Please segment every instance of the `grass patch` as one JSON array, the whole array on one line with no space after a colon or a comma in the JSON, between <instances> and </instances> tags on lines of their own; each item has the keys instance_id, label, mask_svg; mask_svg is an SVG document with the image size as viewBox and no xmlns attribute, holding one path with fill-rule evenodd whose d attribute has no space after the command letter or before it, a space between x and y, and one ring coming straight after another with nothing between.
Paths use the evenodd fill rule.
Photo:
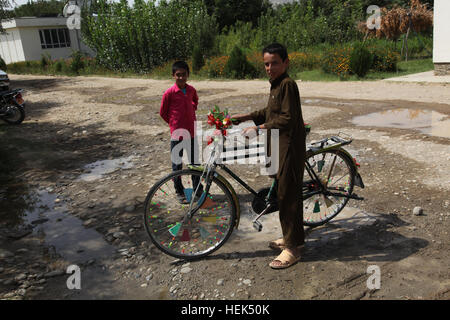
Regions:
<instances>
[{"instance_id":1,"label":"grass patch","mask_svg":"<svg viewBox=\"0 0 450 320\"><path fill-rule=\"evenodd\" d=\"M355 75L350 76L345 80L350 81L372 81L418 73L434 70L434 65L431 58L426 59L416 59L407 61L400 61L397 65L397 72L369 72L365 78L359 78ZM164 67L156 70L150 73L117 72L101 68L97 68L97 70L81 70L79 74L81 76L95 77L128 78L148 79L169 80L173 80L170 69ZM342 81L339 76L323 72L320 68L296 73L295 70L288 71L291 77L305 81L321 81L325 82ZM74 76L75 74L68 72L55 72L50 69L43 70L37 67L33 66L35 68L11 68L9 73L16 74L32 74L62 76ZM191 72L189 80L194 81L210 80L219 81L229 81L233 79L221 78L212 78L204 75Z\"/></svg>"},{"instance_id":2,"label":"grass patch","mask_svg":"<svg viewBox=\"0 0 450 320\"><path fill-rule=\"evenodd\" d=\"M397 77L418 73L430 71L434 69L434 65L431 58L427 59L421 59L405 61L400 61L397 65L397 72L384 72L370 73L366 76L366 80L379 80L388 78Z\"/></svg>"},{"instance_id":3,"label":"grass patch","mask_svg":"<svg viewBox=\"0 0 450 320\"><path fill-rule=\"evenodd\" d=\"M425 59L420 59L405 61L400 61L397 65L397 72L369 72L365 78L359 78L355 75L351 75L346 81L369 81L380 80L395 77L397 77L434 70L434 65L431 58ZM314 70L301 72L294 75L295 79L299 79L305 81L321 81L325 82L336 81L341 81L341 79L336 75L326 73L319 69Z\"/></svg>"}]
</instances>

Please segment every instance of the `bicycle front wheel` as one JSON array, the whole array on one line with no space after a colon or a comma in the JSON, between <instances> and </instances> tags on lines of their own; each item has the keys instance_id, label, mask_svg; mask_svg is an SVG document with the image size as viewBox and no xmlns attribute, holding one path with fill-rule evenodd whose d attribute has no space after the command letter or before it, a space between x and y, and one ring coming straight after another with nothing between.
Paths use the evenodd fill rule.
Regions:
<instances>
[{"instance_id":1,"label":"bicycle front wheel","mask_svg":"<svg viewBox=\"0 0 450 320\"><path fill-rule=\"evenodd\" d=\"M303 182L303 215L304 225L314 227L322 225L334 218L346 205L353 190L355 176L355 172L352 161L346 154L339 150L327 150L320 153L309 156L306 160L307 164L305 168Z\"/></svg>"},{"instance_id":2,"label":"bicycle front wheel","mask_svg":"<svg viewBox=\"0 0 450 320\"><path fill-rule=\"evenodd\" d=\"M202 172L188 169L174 172L157 182L148 193L145 203L144 223L148 234L155 246L167 254L174 257L188 260L203 257L210 254L221 247L228 239L232 232L236 221L236 206L230 191L220 180L213 178L208 192L201 190L206 188L206 181L202 176ZM190 212L195 208L193 215L189 217ZM201 185L197 191L197 184Z\"/></svg>"}]
</instances>

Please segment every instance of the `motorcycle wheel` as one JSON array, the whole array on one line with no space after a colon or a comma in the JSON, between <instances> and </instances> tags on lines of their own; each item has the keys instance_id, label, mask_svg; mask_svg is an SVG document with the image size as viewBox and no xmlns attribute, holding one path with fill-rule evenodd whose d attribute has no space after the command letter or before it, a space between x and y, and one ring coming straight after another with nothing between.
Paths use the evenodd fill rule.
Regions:
<instances>
[{"instance_id":1,"label":"motorcycle wheel","mask_svg":"<svg viewBox=\"0 0 450 320\"><path fill-rule=\"evenodd\" d=\"M12 105L8 106L8 110L7 115L2 116L1 118L6 122L9 124L15 124L15 125L19 124L24 120L25 116L25 112L23 106L18 104L10 104Z\"/></svg>"}]
</instances>

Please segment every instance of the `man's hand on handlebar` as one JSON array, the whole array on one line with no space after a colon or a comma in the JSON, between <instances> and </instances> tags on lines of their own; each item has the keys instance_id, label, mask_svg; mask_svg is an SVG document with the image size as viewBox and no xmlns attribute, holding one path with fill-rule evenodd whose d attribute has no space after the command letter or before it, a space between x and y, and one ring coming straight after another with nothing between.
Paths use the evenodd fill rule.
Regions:
<instances>
[{"instance_id":1,"label":"man's hand on handlebar","mask_svg":"<svg viewBox=\"0 0 450 320\"><path fill-rule=\"evenodd\" d=\"M245 128L242 131L242 135L247 136L256 136L258 128L257 126L253 126Z\"/></svg>"},{"instance_id":2,"label":"man's hand on handlebar","mask_svg":"<svg viewBox=\"0 0 450 320\"><path fill-rule=\"evenodd\" d=\"M249 114L238 114L231 117L231 120L234 125L238 125L243 122L250 120L251 120L251 118Z\"/></svg>"}]
</instances>

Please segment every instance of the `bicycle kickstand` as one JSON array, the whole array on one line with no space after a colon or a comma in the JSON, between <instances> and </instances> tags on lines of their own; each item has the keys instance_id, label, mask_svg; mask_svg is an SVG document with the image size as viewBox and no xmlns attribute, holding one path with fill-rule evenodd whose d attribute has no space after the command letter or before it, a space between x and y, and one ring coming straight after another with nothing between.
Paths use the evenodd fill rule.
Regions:
<instances>
[{"instance_id":1,"label":"bicycle kickstand","mask_svg":"<svg viewBox=\"0 0 450 320\"><path fill-rule=\"evenodd\" d=\"M272 204L268 204L265 209L252 221L253 225L253 226L258 232L262 231L263 226L262 226L261 222L258 221L260 218L262 216L271 209L273 205Z\"/></svg>"}]
</instances>

